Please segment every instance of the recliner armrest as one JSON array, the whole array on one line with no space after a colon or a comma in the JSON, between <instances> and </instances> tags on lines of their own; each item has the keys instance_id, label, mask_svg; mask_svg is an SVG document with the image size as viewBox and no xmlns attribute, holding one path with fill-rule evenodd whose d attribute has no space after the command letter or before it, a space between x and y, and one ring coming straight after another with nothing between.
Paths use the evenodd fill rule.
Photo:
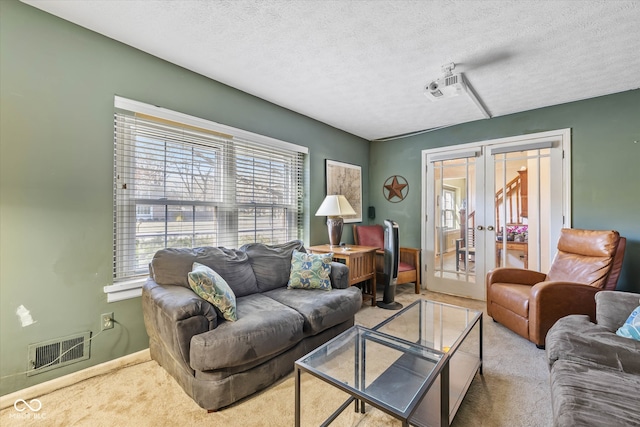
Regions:
<instances>
[{"instance_id":1,"label":"recliner armrest","mask_svg":"<svg viewBox=\"0 0 640 427\"><path fill-rule=\"evenodd\" d=\"M508 283L528 285L532 286L545 280L546 274L532 270L504 267L500 267L492 270L487 273L487 286L489 286L493 283Z\"/></svg>"},{"instance_id":2,"label":"recliner armrest","mask_svg":"<svg viewBox=\"0 0 640 427\"><path fill-rule=\"evenodd\" d=\"M593 323L595 319L595 296L601 289L586 284L571 282L548 281L538 283L532 287L529 302L529 330L530 340L537 345L544 345L547 332L560 318L570 315L577 314L587 315Z\"/></svg>"}]
</instances>

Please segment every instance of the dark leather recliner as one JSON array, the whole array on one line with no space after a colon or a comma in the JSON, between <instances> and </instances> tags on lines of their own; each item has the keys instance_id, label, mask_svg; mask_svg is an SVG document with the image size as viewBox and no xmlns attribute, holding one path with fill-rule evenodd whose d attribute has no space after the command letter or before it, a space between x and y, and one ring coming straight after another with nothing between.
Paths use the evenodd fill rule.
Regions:
<instances>
[{"instance_id":1,"label":"dark leather recliner","mask_svg":"<svg viewBox=\"0 0 640 427\"><path fill-rule=\"evenodd\" d=\"M595 322L595 294L601 290L615 290L621 269L627 240L616 231L605 231L570 229L562 229L558 245L558 251L547 275L536 271L514 268L497 268L489 272L486 277L487 313L496 321L534 343L540 348L544 348L545 340L548 331L558 319L571 314L586 314Z\"/></svg>"},{"instance_id":2,"label":"dark leather recliner","mask_svg":"<svg viewBox=\"0 0 640 427\"><path fill-rule=\"evenodd\" d=\"M354 243L357 245L375 247L379 248L376 252L376 271L381 281L384 268L384 230L382 225L353 225L353 229ZM421 286L420 277L420 249L414 248L400 247L397 284L415 283L415 293L419 295Z\"/></svg>"}]
</instances>

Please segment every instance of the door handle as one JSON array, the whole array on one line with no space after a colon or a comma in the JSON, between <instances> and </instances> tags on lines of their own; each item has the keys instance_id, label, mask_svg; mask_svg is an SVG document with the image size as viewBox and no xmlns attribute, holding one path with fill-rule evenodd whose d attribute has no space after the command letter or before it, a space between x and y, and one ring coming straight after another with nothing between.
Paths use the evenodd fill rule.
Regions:
<instances>
[{"instance_id":1,"label":"door handle","mask_svg":"<svg viewBox=\"0 0 640 427\"><path fill-rule=\"evenodd\" d=\"M493 231L494 229L494 227L492 226L487 226L487 230L489 231Z\"/></svg>"},{"instance_id":2,"label":"door handle","mask_svg":"<svg viewBox=\"0 0 640 427\"><path fill-rule=\"evenodd\" d=\"M477 230L481 231L484 230L484 227L480 225L478 227L477 225Z\"/></svg>"}]
</instances>

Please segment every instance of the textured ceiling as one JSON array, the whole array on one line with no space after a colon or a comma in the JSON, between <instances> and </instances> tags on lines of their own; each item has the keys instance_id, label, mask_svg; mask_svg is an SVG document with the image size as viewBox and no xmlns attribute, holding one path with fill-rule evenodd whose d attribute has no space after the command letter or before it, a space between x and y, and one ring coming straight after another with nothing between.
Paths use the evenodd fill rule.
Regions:
<instances>
[{"instance_id":1,"label":"textured ceiling","mask_svg":"<svg viewBox=\"0 0 640 427\"><path fill-rule=\"evenodd\" d=\"M432 103L422 94L425 85L442 75L441 66L454 61L493 117L634 89L640 87L640 1L534 1L512 0L488 1L403 1L361 0L357 1L163 0L22 0L28 4L243 91L367 139L372 140L481 119L485 117L466 95Z\"/></svg>"}]
</instances>

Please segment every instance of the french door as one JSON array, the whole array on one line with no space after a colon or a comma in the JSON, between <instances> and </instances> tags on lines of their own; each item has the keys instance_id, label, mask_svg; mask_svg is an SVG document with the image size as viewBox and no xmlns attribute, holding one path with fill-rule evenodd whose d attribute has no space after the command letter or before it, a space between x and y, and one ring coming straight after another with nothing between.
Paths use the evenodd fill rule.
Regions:
<instances>
[{"instance_id":1,"label":"french door","mask_svg":"<svg viewBox=\"0 0 640 427\"><path fill-rule=\"evenodd\" d=\"M499 266L523 268L546 272L555 253L555 248L561 227L570 227L570 129L561 130L424 151L423 156L423 211L422 243L424 270L423 286L430 290L485 300L485 276L488 271Z\"/></svg>"}]
</instances>

